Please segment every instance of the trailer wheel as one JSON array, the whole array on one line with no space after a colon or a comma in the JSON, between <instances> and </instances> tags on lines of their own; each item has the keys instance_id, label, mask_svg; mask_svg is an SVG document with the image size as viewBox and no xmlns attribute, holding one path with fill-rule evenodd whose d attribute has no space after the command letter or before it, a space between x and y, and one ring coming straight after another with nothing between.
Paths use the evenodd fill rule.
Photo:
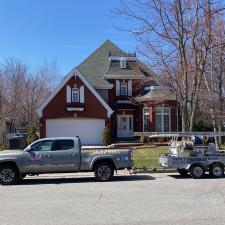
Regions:
<instances>
[{"instance_id":1,"label":"trailer wheel","mask_svg":"<svg viewBox=\"0 0 225 225\"><path fill-rule=\"evenodd\" d=\"M178 173L183 177L186 177L188 173L188 170L184 169L177 169Z\"/></svg>"},{"instance_id":2,"label":"trailer wheel","mask_svg":"<svg viewBox=\"0 0 225 225\"><path fill-rule=\"evenodd\" d=\"M195 179L199 179L204 177L205 175L205 171L203 167L204 166L202 166L199 164L194 164L193 166L192 164L190 171L190 175Z\"/></svg>"},{"instance_id":3,"label":"trailer wheel","mask_svg":"<svg viewBox=\"0 0 225 225\"><path fill-rule=\"evenodd\" d=\"M220 164L212 164L214 165L210 166L209 170L209 174L213 177L218 178L222 178L224 175L224 166Z\"/></svg>"}]
</instances>

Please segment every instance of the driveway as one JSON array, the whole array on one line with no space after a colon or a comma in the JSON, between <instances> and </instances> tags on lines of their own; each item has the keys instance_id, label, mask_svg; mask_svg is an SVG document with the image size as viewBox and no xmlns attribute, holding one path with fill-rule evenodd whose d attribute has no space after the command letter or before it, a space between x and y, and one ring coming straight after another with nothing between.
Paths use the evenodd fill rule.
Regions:
<instances>
[{"instance_id":1,"label":"driveway","mask_svg":"<svg viewBox=\"0 0 225 225\"><path fill-rule=\"evenodd\" d=\"M214 224L219 225L225 224L225 178L221 179L211 179L207 178L200 180L195 180L191 178L183 178L174 174L156 174L131 176L127 174L123 173L115 177L114 182L102 183L95 182L91 174L85 174L43 175L39 177L29 177L24 180L22 184L15 186L0 186L0 224L3 225L65 225L84 225L88 224L97 225L109 224L126 225L143 225L147 224L174 225L179 224L190 225L188 224L205 225Z\"/></svg>"}]
</instances>

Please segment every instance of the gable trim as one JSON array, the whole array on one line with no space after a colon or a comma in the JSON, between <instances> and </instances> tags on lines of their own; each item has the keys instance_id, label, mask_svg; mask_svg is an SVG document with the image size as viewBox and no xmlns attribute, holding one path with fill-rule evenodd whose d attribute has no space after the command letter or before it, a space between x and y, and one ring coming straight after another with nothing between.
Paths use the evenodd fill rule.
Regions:
<instances>
[{"instance_id":1,"label":"gable trim","mask_svg":"<svg viewBox=\"0 0 225 225\"><path fill-rule=\"evenodd\" d=\"M57 87L52 93L40 106L37 111L39 117L40 119L43 115L43 111L44 109L56 95L67 83L71 78L72 76L76 76L80 78L81 80L85 85L92 93L104 107L107 111L107 117L110 118L111 114L112 116L113 111L110 107L97 92L90 84L85 78L79 71L77 68L74 68L64 79Z\"/></svg>"}]
</instances>

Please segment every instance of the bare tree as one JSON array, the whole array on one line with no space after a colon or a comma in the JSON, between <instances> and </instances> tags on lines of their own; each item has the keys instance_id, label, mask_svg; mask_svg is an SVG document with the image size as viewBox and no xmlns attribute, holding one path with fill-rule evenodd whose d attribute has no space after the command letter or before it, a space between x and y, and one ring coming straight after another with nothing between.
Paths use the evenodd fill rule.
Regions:
<instances>
[{"instance_id":1,"label":"bare tree","mask_svg":"<svg viewBox=\"0 0 225 225\"><path fill-rule=\"evenodd\" d=\"M23 91L22 89L27 71L27 66L19 61L13 58L12 58L5 60L5 63L1 65L1 115L1 119L5 119L9 117L14 118L17 116L17 113L20 109L21 105L21 101Z\"/></svg>"},{"instance_id":2,"label":"bare tree","mask_svg":"<svg viewBox=\"0 0 225 225\"><path fill-rule=\"evenodd\" d=\"M198 105L199 90L212 47L211 39L212 29L212 22L218 17L215 17L223 12L224 6L218 3L214 3L209 0L173 0L169 1L165 0L134 0L129 2L121 0L120 7L114 10L114 14L128 18L135 22L132 27L120 27L120 29L135 36L138 42L138 52L146 57L150 65L162 76L169 79L166 79L177 94L177 99L180 105L182 117L182 131L193 130L197 103Z\"/></svg>"},{"instance_id":3,"label":"bare tree","mask_svg":"<svg viewBox=\"0 0 225 225\"><path fill-rule=\"evenodd\" d=\"M204 74L204 82L201 89L200 94L201 97L199 103L202 109L211 117L214 130L216 131L217 129L220 131L222 130L224 114L224 108L225 74L225 23L223 19L219 18L218 19L212 28L211 45L212 46L210 56L207 63L206 67L207 69ZM220 142L221 144L221 139Z\"/></svg>"},{"instance_id":4,"label":"bare tree","mask_svg":"<svg viewBox=\"0 0 225 225\"><path fill-rule=\"evenodd\" d=\"M35 70L30 70L28 66L23 63L19 60L12 58L6 60L1 66L0 73L0 119L8 119L6 118L14 119L20 121L24 123L28 129L34 128L37 129L39 125L38 117L36 111L38 107L42 102L53 90L57 84L60 76L58 67L56 63L49 64L46 62Z\"/></svg>"},{"instance_id":5,"label":"bare tree","mask_svg":"<svg viewBox=\"0 0 225 225\"><path fill-rule=\"evenodd\" d=\"M52 92L61 81L62 77L61 76L61 72L59 67L57 63L57 62L54 61L50 63L46 60L44 60L43 64L40 65L34 73L38 76L42 83L43 82L44 82L46 87Z\"/></svg>"}]
</instances>

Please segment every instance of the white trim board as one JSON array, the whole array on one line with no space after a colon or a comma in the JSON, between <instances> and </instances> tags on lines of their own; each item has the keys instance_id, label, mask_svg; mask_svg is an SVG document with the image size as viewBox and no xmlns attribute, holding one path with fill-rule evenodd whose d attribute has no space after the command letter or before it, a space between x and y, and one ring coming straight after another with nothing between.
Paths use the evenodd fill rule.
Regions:
<instances>
[{"instance_id":1,"label":"white trim board","mask_svg":"<svg viewBox=\"0 0 225 225\"><path fill-rule=\"evenodd\" d=\"M40 106L37 110L38 116L41 118L43 115L43 111L44 109L49 103L56 95L66 84L71 78L72 76L76 76L80 78L81 80L85 85L94 95L98 100L105 108L107 111L107 117L110 118L111 114L112 116L113 111L110 107L97 92L90 84L85 78L79 71L77 68L74 68L64 79L56 88L52 93Z\"/></svg>"}]
</instances>

